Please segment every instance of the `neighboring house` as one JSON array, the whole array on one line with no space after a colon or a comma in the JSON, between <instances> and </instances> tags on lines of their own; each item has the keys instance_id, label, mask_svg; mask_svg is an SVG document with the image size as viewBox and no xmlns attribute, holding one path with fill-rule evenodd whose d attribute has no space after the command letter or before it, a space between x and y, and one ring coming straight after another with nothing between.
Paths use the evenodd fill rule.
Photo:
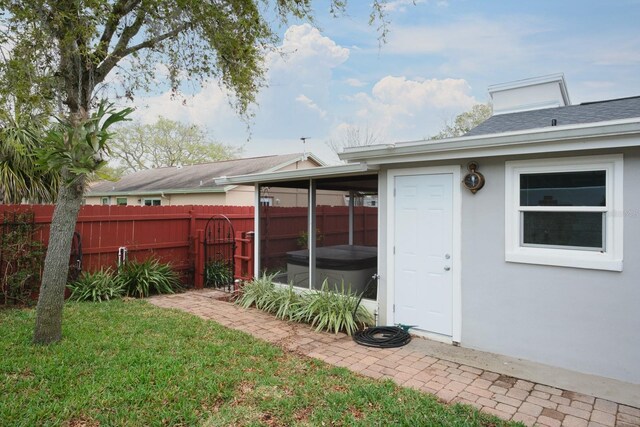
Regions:
<instances>
[{"instance_id":1,"label":"neighboring house","mask_svg":"<svg viewBox=\"0 0 640 427\"><path fill-rule=\"evenodd\" d=\"M141 205L145 206L186 205L219 205L250 206L254 204L253 186L231 185L216 185L214 180L220 177L243 174L306 169L319 167L325 164L313 154L290 154L238 159L185 166L156 168L138 171L127 175L116 182L104 181L93 183L86 194L86 205ZM307 192L295 189L291 189L278 192L270 192L266 189L261 196L261 203L266 205L281 206L307 206ZM323 196L332 204L345 205L343 194L328 193Z\"/></svg>"},{"instance_id":2,"label":"neighboring house","mask_svg":"<svg viewBox=\"0 0 640 427\"><path fill-rule=\"evenodd\" d=\"M348 164L302 171L291 171L226 178L218 181L227 185L285 186L307 179L311 190L343 182L343 189L377 188L379 222L377 252L378 293L368 304L377 311L379 324L416 324L416 333L445 342L519 358L640 385L640 139L640 96L571 106L563 75L555 75L490 87L495 115L463 137L351 148L339 155ZM312 288L320 275L313 246L310 256L297 258L308 261L307 272ZM308 230L315 230L315 215L309 215ZM257 240L261 238L260 222L256 221Z\"/></svg>"}]
</instances>

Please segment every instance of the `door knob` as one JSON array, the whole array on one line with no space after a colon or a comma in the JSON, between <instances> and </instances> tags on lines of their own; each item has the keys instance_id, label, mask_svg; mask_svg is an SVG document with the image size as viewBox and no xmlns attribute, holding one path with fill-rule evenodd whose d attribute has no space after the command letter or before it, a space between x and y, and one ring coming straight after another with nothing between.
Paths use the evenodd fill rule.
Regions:
<instances>
[{"instance_id":1,"label":"door knob","mask_svg":"<svg viewBox=\"0 0 640 427\"><path fill-rule=\"evenodd\" d=\"M444 269L446 271L450 271L451 268L449 266L445 266Z\"/></svg>"}]
</instances>

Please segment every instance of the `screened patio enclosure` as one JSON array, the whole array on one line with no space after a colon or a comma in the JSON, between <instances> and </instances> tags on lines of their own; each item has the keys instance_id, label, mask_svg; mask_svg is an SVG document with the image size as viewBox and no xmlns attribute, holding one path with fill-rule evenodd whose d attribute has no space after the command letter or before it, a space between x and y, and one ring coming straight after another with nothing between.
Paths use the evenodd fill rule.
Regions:
<instances>
[{"instance_id":1,"label":"screened patio enclosure","mask_svg":"<svg viewBox=\"0 0 640 427\"><path fill-rule=\"evenodd\" d=\"M321 289L323 284L339 291L343 288L357 294L365 292L365 298L376 300L377 284L372 278L377 272L378 209L377 202L378 181L375 175L326 177L258 184L260 204L258 208L259 264L257 272L275 275L276 282L304 289Z\"/></svg>"},{"instance_id":2,"label":"screened patio enclosure","mask_svg":"<svg viewBox=\"0 0 640 427\"><path fill-rule=\"evenodd\" d=\"M378 282L372 278L378 271L379 252L378 213L378 201L379 187L378 166L364 163L352 163L341 165L310 168L219 178L214 181L219 185L255 185L255 238L254 269L256 276L264 274L273 275L275 282L285 285L291 284L298 289L321 289L325 282L330 289L347 290L356 293L365 293L364 304L373 311L377 310Z\"/></svg>"}]
</instances>

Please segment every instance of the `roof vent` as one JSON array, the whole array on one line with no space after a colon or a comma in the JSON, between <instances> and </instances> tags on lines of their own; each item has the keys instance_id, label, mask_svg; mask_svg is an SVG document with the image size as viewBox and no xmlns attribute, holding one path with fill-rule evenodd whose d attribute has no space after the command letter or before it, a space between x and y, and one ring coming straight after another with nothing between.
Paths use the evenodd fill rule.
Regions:
<instances>
[{"instance_id":1,"label":"roof vent","mask_svg":"<svg viewBox=\"0 0 640 427\"><path fill-rule=\"evenodd\" d=\"M178 169L182 169L183 165L181 164L177 164L176 167Z\"/></svg>"},{"instance_id":2,"label":"roof vent","mask_svg":"<svg viewBox=\"0 0 640 427\"><path fill-rule=\"evenodd\" d=\"M562 73L538 77L490 86L488 89L493 105L493 114L496 115L524 111L567 106L571 104L565 82L564 75Z\"/></svg>"}]
</instances>

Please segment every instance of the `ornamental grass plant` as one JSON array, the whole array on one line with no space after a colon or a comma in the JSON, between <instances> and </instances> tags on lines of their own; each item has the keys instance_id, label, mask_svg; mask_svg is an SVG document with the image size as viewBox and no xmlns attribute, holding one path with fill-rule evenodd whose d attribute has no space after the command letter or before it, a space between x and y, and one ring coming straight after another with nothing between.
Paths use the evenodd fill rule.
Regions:
<instances>
[{"instance_id":1,"label":"ornamental grass plant","mask_svg":"<svg viewBox=\"0 0 640 427\"><path fill-rule=\"evenodd\" d=\"M108 268L93 272L83 272L77 280L68 284L67 286L71 292L70 300L79 301L89 301L98 302L121 298L125 292L122 282L117 280L112 269Z\"/></svg>"},{"instance_id":2,"label":"ornamental grass plant","mask_svg":"<svg viewBox=\"0 0 640 427\"><path fill-rule=\"evenodd\" d=\"M324 330L336 333L343 332L351 335L360 328L374 323L373 317L366 308L359 304L360 295L351 292L350 288L343 283L339 286L330 286L325 279L320 290L307 291L299 292L290 284L286 286L278 286L272 281L276 275L264 275L246 284L241 291L236 303L246 308L253 306L264 311L275 314L280 319L309 323L318 330Z\"/></svg>"},{"instance_id":3,"label":"ornamental grass plant","mask_svg":"<svg viewBox=\"0 0 640 427\"><path fill-rule=\"evenodd\" d=\"M142 298L147 297L152 294L164 294L173 293L180 288L180 282L178 274L173 270L170 264L166 263L162 263L158 260L153 258L149 258L143 261L130 261L121 266L116 277L116 279L126 291L127 296Z\"/></svg>"}]
</instances>

